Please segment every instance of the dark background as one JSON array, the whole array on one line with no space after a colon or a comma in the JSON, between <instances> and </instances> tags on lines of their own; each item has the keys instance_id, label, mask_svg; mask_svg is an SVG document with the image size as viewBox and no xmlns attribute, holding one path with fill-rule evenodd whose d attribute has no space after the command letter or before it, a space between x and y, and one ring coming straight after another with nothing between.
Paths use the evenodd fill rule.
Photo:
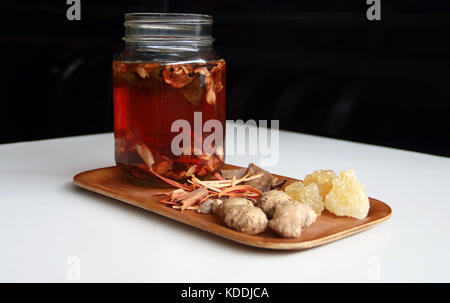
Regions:
<instances>
[{"instance_id":1,"label":"dark background","mask_svg":"<svg viewBox=\"0 0 450 303\"><path fill-rule=\"evenodd\" d=\"M81 21L68 21L66 17L67 1L3 1L0 5L2 16L1 36L2 70L1 76L2 106L0 124L0 143L113 131L111 65L113 53L122 46L124 12L184 12L212 14L215 20L214 31L215 49L227 59L227 119L279 119L282 129L449 156L450 149L448 117L450 113L450 1L382 1L382 20L369 22L366 17L366 0L252 1L237 0L221 1L162 1L128 0L119 1L81 0Z\"/></svg>"}]
</instances>

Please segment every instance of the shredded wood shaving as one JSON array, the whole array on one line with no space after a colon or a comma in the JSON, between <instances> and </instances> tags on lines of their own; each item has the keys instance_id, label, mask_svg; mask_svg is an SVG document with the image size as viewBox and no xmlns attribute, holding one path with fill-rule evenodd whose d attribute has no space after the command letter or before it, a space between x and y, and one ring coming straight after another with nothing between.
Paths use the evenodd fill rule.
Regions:
<instances>
[{"instance_id":1,"label":"shredded wood shaving","mask_svg":"<svg viewBox=\"0 0 450 303\"><path fill-rule=\"evenodd\" d=\"M188 209L197 209L202 203L208 199L217 199L224 196L233 197L240 197L252 200L257 200L262 193L257 189L248 185L239 185L240 183L257 179L263 176L263 174L259 174L251 176L246 175L239 179L234 176L230 179L225 179L218 172L215 176L218 180L210 180L204 181L200 180L193 175L187 184L182 184L164 177L157 173L153 170L149 168L149 172L178 189L165 193L166 197L159 201L168 205L175 209L179 209L182 211Z\"/></svg>"},{"instance_id":2,"label":"shredded wood shaving","mask_svg":"<svg viewBox=\"0 0 450 303\"><path fill-rule=\"evenodd\" d=\"M198 206L191 206L184 209L192 210L196 210L200 207ZM182 209L182 206L180 205L173 205L172 208L177 209Z\"/></svg>"}]
</instances>

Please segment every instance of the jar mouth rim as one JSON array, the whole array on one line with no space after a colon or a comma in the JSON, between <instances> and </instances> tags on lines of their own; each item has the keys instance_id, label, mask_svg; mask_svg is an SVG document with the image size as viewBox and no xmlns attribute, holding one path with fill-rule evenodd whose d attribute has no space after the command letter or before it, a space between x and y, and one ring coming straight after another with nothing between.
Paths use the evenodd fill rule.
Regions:
<instances>
[{"instance_id":1,"label":"jar mouth rim","mask_svg":"<svg viewBox=\"0 0 450 303\"><path fill-rule=\"evenodd\" d=\"M145 36L141 36L135 35L137 36L127 36L122 38L125 42L130 43L152 43L156 49L159 45L163 45L173 43L194 44L199 45L203 45L207 46L214 42L214 38L210 37L165 37Z\"/></svg>"},{"instance_id":2,"label":"jar mouth rim","mask_svg":"<svg viewBox=\"0 0 450 303\"><path fill-rule=\"evenodd\" d=\"M212 16L203 14L179 13L154 13L139 12L135 13L125 13L125 24L130 23L165 23L190 24L194 23L197 24L212 24L213 20Z\"/></svg>"}]
</instances>

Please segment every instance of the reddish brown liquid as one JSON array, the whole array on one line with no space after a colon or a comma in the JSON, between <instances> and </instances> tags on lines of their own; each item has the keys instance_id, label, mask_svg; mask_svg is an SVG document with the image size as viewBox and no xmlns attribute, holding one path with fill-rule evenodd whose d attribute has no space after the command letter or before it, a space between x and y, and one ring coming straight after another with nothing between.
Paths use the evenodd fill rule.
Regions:
<instances>
[{"instance_id":1,"label":"reddish brown liquid","mask_svg":"<svg viewBox=\"0 0 450 303\"><path fill-rule=\"evenodd\" d=\"M114 99L115 155L116 163L123 168L135 178L145 182L149 181L153 183L157 180L147 171L151 169L161 175L176 180L182 180L189 177L193 174L201 178L212 174L220 169L223 163L223 155L215 154L210 155L206 154L196 155L187 155L175 156L171 150L171 141L179 132L171 132L172 123L176 120L181 119L187 120L191 126L191 140L203 140L210 133L194 133L194 112L201 112L203 123L210 119L219 120L222 124L225 132L225 62L221 60L204 64L162 65L151 63L114 62ZM151 160L143 159L142 147L151 152Z\"/></svg>"}]
</instances>

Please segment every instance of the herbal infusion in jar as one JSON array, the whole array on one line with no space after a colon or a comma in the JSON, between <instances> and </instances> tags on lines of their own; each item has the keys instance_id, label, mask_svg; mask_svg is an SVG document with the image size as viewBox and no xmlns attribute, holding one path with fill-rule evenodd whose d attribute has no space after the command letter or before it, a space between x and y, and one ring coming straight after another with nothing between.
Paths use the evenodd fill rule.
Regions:
<instances>
[{"instance_id":1,"label":"herbal infusion in jar","mask_svg":"<svg viewBox=\"0 0 450 303\"><path fill-rule=\"evenodd\" d=\"M139 14L126 14L125 50L116 55L113 63L114 95L115 156L117 165L138 181L145 183L159 182L156 175L178 181L194 176L204 178L213 174L219 170L224 162L225 102L225 61L211 50L212 42L211 31L212 21L211 16L187 14Z\"/></svg>"}]
</instances>

